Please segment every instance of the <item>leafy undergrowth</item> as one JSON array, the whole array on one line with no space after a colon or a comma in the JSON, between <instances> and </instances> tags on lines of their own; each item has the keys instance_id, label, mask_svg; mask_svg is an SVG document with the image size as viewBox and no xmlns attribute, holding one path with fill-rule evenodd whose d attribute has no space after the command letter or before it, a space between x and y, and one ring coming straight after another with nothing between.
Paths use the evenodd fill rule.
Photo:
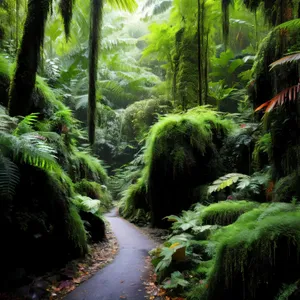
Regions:
<instances>
[{"instance_id":1,"label":"leafy undergrowth","mask_svg":"<svg viewBox=\"0 0 300 300\"><path fill-rule=\"evenodd\" d=\"M196 205L194 210L184 211L180 217L174 215L167 218L172 224L172 232L166 241L159 247L150 251L151 261L155 269L146 288L152 300L156 299L221 300L242 300L246 294L248 300L255 300L257 294L263 294L265 299L271 300L284 299L299 299L299 291L298 284L300 276L298 255L300 244L300 227L299 223L300 207L298 203L258 203L246 201L221 201L210 206ZM282 293L290 293L293 298L279 298Z\"/></svg>"},{"instance_id":2,"label":"leafy undergrowth","mask_svg":"<svg viewBox=\"0 0 300 300\"><path fill-rule=\"evenodd\" d=\"M106 235L107 239L106 241L90 245L90 252L85 258L73 260L67 264L64 268L48 273L43 276L34 279L30 285L20 288L13 294L4 293L0 295L0 300L23 300L27 299L54 300L64 299L65 295L74 290L77 286L91 277L99 270L103 268L113 260L118 251L118 243L108 224L107 229Z\"/></svg>"},{"instance_id":3,"label":"leafy undergrowth","mask_svg":"<svg viewBox=\"0 0 300 300\"><path fill-rule=\"evenodd\" d=\"M145 282L144 283L147 295L148 295L149 299L150 300L185 300L185 298L179 297L172 297L168 296L167 291L167 290L163 288L158 284L157 275L154 271L151 261L151 257L147 257L146 260L146 268L150 269L150 272L149 281Z\"/></svg>"}]
</instances>

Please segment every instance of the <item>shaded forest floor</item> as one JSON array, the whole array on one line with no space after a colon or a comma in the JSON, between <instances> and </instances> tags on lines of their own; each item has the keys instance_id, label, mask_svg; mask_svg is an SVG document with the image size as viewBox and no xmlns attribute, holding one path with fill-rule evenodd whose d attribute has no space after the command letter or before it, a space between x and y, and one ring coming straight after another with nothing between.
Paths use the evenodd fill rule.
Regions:
<instances>
[{"instance_id":1,"label":"shaded forest floor","mask_svg":"<svg viewBox=\"0 0 300 300\"><path fill-rule=\"evenodd\" d=\"M63 299L65 295L76 288L81 283L91 278L94 274L112 261L118 252L118 242L109 225L108 225L106 234L107 240L103 242L91 245L90 246L90 253L85 258L73 260L67 264L64 268L50 272L40 277L32 278L32 284L21 287L14 292L0 293L0 300L20 300L35 299L44 300L48 299L52 300L57 299Z\"/></svg>"}]
</instances>

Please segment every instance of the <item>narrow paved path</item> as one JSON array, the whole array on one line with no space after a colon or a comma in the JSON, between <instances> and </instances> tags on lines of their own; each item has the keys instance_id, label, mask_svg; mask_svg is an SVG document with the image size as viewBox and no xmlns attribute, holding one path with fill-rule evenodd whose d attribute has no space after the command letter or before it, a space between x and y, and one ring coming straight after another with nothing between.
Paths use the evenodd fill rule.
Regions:
<instances>
[{"instance_id":1,"label":"narrow paved path","mask_svg":"<svg viewBox=\"0 0 300 300\"><path fill-rule=\"evenodd\" d=\"M119 243L119 252L113 262L98 272L90 279L83 283L72 292L65 297L66 300L118 300L122 299L133 300L144 300L146 295L143 282L147 277L148 273L145 267L145 257L148 256L148 251L155 247L155 243L145 236L131 224L120 218L116 214L116 209L114 211L106 215L107 219L110 223L113 231Z\"/></svg>"}]
</instances>

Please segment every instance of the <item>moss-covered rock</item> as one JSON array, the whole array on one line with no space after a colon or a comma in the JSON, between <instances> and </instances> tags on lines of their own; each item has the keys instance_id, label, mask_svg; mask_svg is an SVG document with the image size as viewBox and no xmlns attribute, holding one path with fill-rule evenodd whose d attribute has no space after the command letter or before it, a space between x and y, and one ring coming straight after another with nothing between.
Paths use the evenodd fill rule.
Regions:
<instances>
[{"instance_id":1,"label":"moss-covered rock","mask_svg":"<svg viewBox=\"0 0 300 300\"><path fill-rule=\"evenodd\" d=\"M106 211L111 208L112 204L112 199L110 194L107 188L96 182L90 181L84 179L74 184L74 188L75 192L84 196L90 197L92 199L97 199L101 201L101 208Z\"/></svg>"},{"instance_id":2,"label":"moss-covered rock","mask_svg":"<svg viewBox=\"0 0 300 300\"><path fill-rule=\"evenodd\" d=\"M299 259L300 237L300 213L298 208L292 205L284 204L288 210L293 208L294 211L280 212L276 209L276 205L269 206L267 205L244 214L238 221L217 232L219 245L218 246L214 265L210 272L206 282L206 287L200 293L198 299L204 300L227 299L239 300L244 299L252 300L257 299L261 299L274 300L279 293L283 284L291 284L300 278L300 263Z\"/></svg>"},{"instance_id":3,"label":"moss-covered rock","mask_svg":"<svg viewBox=\"0 0 300 300\"><path fill-rule=\"evenodd\" d=\"M84 219L85 227L89 235L91 243L92 242L100 242L104 240L105 238L105 224L102 218L99 217L99 216L89 212L81 211L79 212L80 216L83 221Z\"/></svg>"},{"instance_id":4,"label":"moss-covered rock","mask_svg":"<svg viewBox=\"0 0 300 300\"><path fill-rule=\"evenodd\" d=\"M243 214L259 206L259 203L247 201L232 201L228 200L226 201L222 201L211 205L203 209L201 217L203 224L215 225L220 225L224 226L229 225L233 223Z\"/></svg>"},{"instance_id":5,"label":"moss-covered rock","mask_svg":"<svg viewBox=\"0 0 300 300\"><path fill-rule=\"evenodd\" d=\"M150 208L152 219L152 225L162 227L168 226L168 223L163 220L164 217L173 214L178 214L183 210L187 210L191 205L199 200L199 195L195 198L193 197L195 189L201 185L211 182L218 177L222 171L222 167L220 161L219 150L225 137L232 127L232 123L228 120L223 119L215 112L202 108L198 108L181 115L169 115L154 125L150 132L146 147L145 158L145 166L142 179L143 183L146 187L146 199Z\"/></svg>"},{"instance_id":6,"label":"moss-covered rock","mask_svg":"<svg viewBox=\"0 0 300 300\"><path fill-rule=\"evenodd\" d=\"M147 200L147 189L144 182L140 177L136 183L131 185L125 192L120 202L119 211L120 215L134 223L139 223L144 224L149 222L149 208Z\"/></svg>"},{"instance_id":7,"label":"moss-covered rock","mask_svg":"<svg viewBox=\"0 0 300 300\"><path fill-rule=\"evenodd\" d=\"M300 183L300 182L297 181L298 177L296 174L297 173L293 173L289 175L280 179L279 180L275 185L273 193L273 200L277 202L292 202L294 196L295 198L297 194L297 187Z\"/></svg>"},{"instance_id":8,"label":"moss-covered rock","mask_svg":"<svg viewBox=\"0 0 300 300\"><path fill-rule=\"evenodd\" d=\"M171 103L169 101L162 99L147 99L145 100L137 101L126 108L124 112L124 117L122 126L122 130L123 134L125 134L129 141L133 141L137 142L141 140L148 131L150 127L158 120L158 115L163 115L170 111L171 107Z\"/></svg>"},{"instance_id":9,"label":"moss-covered rock","mask_svg":"<svg viewBox=\"0 0 300 300\"><path fill-rule=\"evenodd\" d=\"M67 183L63 183L56 179L54 175L34 167L26 165L19 166L21 176L19 184L16 191L16 195L6 208L0 212L0 232L2 241L0 262L3 267L1 274L1 284L7 284L6 271L14 269L22 269L25 276L31 273L37 273L46 271L52 268L61 266L71 259L83 256L87 253L88 249L87 244L87 238L83 223L76 209L69 200L72 193L71 186ZM13 284L13 280L9 283Z\"/></svg>"}]
</instances>

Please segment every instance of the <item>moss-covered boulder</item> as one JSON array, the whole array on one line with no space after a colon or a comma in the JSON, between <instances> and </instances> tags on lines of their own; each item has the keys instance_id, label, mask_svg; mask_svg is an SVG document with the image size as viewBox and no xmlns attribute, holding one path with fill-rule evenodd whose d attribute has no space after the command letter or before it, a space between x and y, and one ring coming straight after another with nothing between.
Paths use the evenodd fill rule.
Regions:
<instances>
[{"instance_id":1,"label":"moss-covered boulder","mask_svg":"<svg viewBox=\"0 0 300 300\"><path fill-rule=\"evenodd\" d=\"M25 277L29 274L36 274L61 266L71 259L83 256L87 253L88 249L86 232L82 221L75 206L69 200L72 193L71 187L66 183L62 183L52 174L40 169L26 165L19 165L20 175L20 182L16 190L14 198L9 201L1 201L5 206L1 206L0 217L1 251L0 261L2 266L0 281L3 286L14 283L15 278L6 276L10 270L20 269Z\"/></svg>"},{"instance_id":2,"label":"moss-covered boulder","mask_svg":"<svg viewBox=\"0 0 300 300\"><path fill-rule=\"evenodd\" d=\"M106 187L96 182L84 179L74 184L74 188L75 192L84 196L86 196L92 199L97 199L101 201L101 211L105 211L109 210L112 206L112 198L109 192Z\"/></svg>"},{"instance_id":3,"label":"moss-covered boulder","mask_svg":"<svg viewBox=\"0 0 300 300\"><path fill-rule=\"evenodd\" d=\"M226 299L239 300L243 299L252 300L261 299L274 300L279 293L283 285L287 285L292 284L300 278L300 262L299 258L300 240L300 212L298 207L293 205L283 204L286 210L285 212L281 212L276 205L271 206L265 205L264 207L255 209L245 214L235 223L217 232L219 245L218 246L214 265L210 271L204 288L199 290L199 299L204 300Z\"/></svg>"},{"instance_id":4,"label":"moss-covered boulder","mask_svg":"<svg viewBox=\"0 0 300 300\"><path fill-rule=\"evenodd\" d=\"M187 210L191 205L199 200L199 196L195 191L200 186L209 183L218 177L222 172L219 151L225 138L232 127L231 121L221 118L216 112L203 108L200 108L191 110L184 114L172 115L165 117L153 126L150 132L146 146L145 159L145 166L139 187L137 186L128 197L127 201L136 205L135 207L145 207L145 203L151 213L153 226L165 227L170 225L163 218L169 215L178 214L183 210Z\"/></svg>"},{"instance_id":5,"label":"moss-covered boulder","mask_svg":"<svg viewBox=\"0 0 300 300\"><path fill-rule=\"evenodd\" d=\"M80 211L80 214L79 212L81 218L84 222L85 223L85 227L88 233L90 241L93 242L100 242L104 240L105 238L105 224L102 218L101 218L97 215L90 212Z\"/></svg>"},{"instance_id":6,"label":"moss-covered boulder","mask_svg":"<svg viewBox=\"0 0 300 300\"><path fill-rule=\"evenodd\" d=\"M283 177L276 182L273 192L273 200L277 202L290 202L294 199L292 198L297 196L298 186L300 182L297 181L298 177L296 173L295 172L285 177Z\"/></svg>"},{"instance_id":7,"label":"moss-covered boulder","mask_svg":"<svg viewBox=\"0 0 300 300\"><path fill-rule=\"evenodd\" d=\"M259 203L247 201L232 201L228 200L226 201L222 201L211 205L203 209L201 216L202 223L206 225L220 225L225 226L229 225L233 223L243 214L259 206Z\"/></svg>"}]
</instances>

